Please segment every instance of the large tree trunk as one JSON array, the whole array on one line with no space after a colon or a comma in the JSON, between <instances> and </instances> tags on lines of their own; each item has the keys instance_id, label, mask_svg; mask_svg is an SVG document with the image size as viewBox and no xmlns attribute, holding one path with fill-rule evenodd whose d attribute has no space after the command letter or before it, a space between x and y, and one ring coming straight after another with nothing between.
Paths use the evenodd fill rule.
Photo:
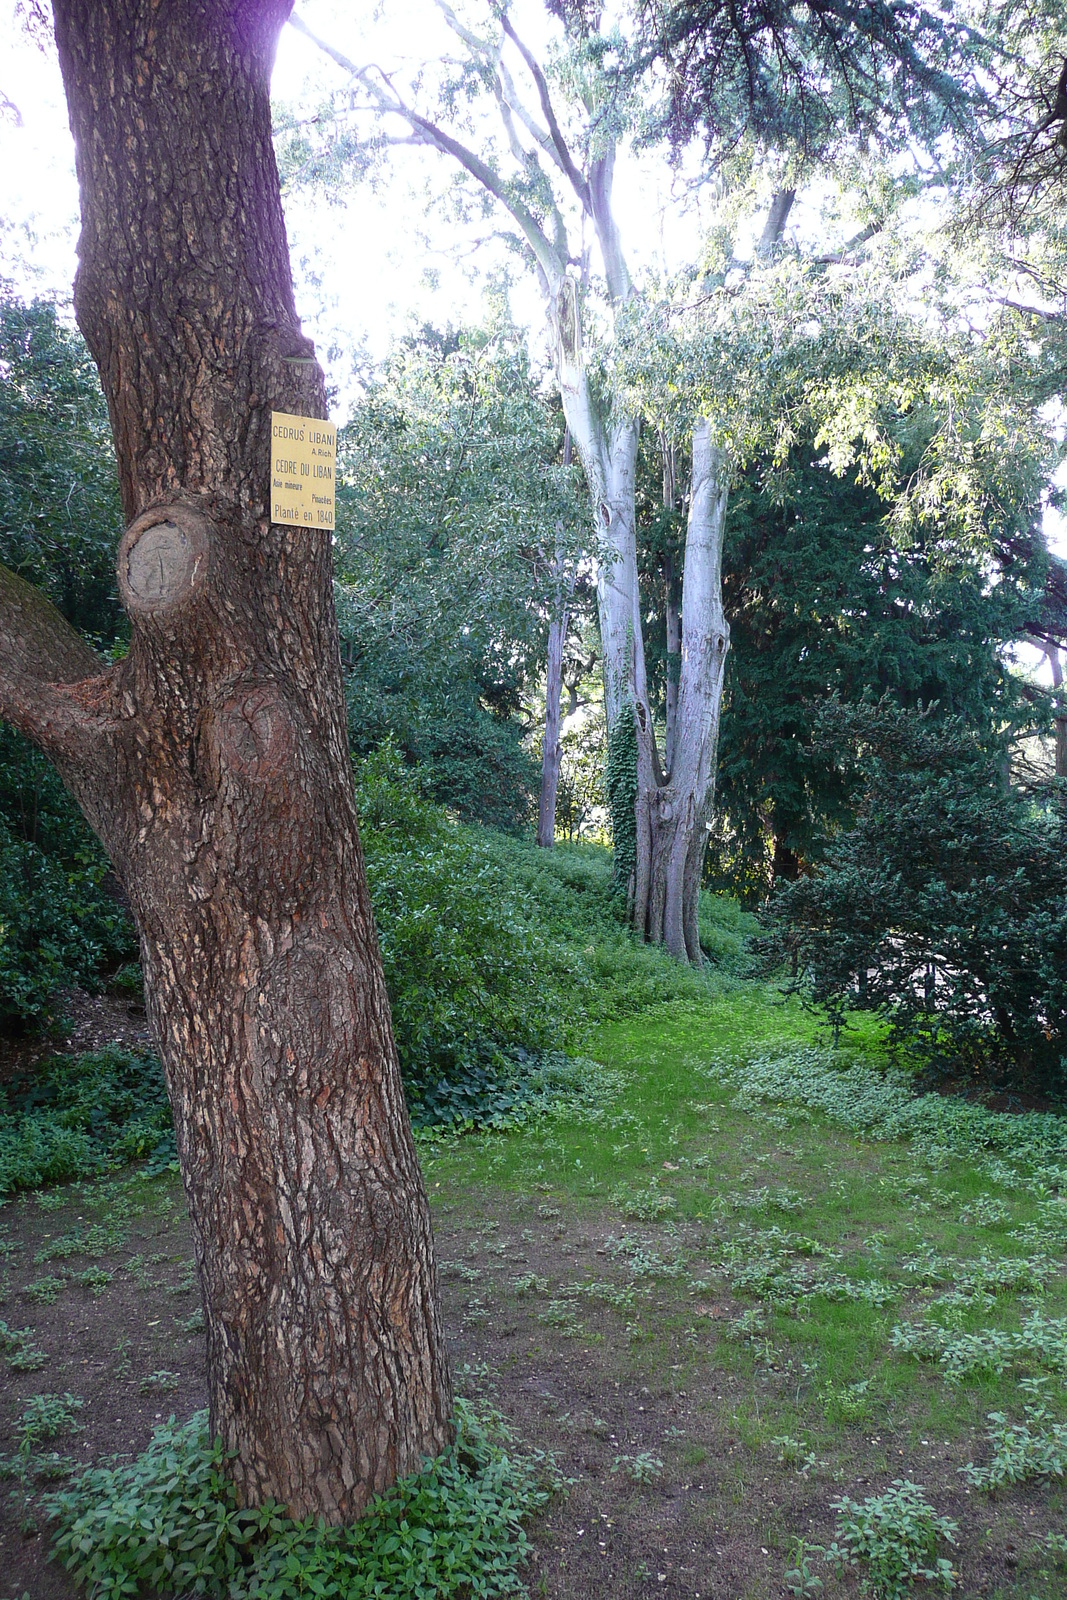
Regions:
<instances>
[{"instance_id":1,"label":"large tree trunk","mask_svg":"<svg viewBox=\"0 0 1067 1600\"><path fill-rule=\"evenodd\" d=\"M451 1396L438 1313L430 1218L408 1124L357 834L326 534L269 522L270 411L325 417L323 378L296 316L270 131L269 75L288 0L55 0L56 34L77 150L83 222L75 307L108 396L128 527L119 547L119 586L133 626L128 659L106 670L32 591L10 579L0 589L0 709L52 753L112 858L139 925L149 1009L167 1075L205 1307L212 1428L237 1455L232 1469L244 1503L276 1498L294 1515L343 1520L449 1440Z\"/></svg>"},{"instance_id":2,"label":"large tree trunk","mask_svg":"<svg viewBox=\"0 0 1067 1600\"><path fill-rule=\"evenodd\" d=\"M653 942L663 942L673 955L699 965L701 958L697 921L699 890L714 792L720 708L729 632L722 607L721 562L729 482L729 463L725 452L712 443L709 425L704 421L694 429L691 491L682 587L681 660L672 765L667 775L660 768L651 717L641 683L636 700L638 731L637 865L634 921Z\"/></svg>"},{"instance_id":3,"label":"large tree trunk","mask_svg":"<svg viewBox=\"0 0 1067 1600\"><path fill-rule=\"evenodd\" d=\"M681 608L673 556L668 552L664 564L665 598L666 658L664 763L668 773L673 770L675 756L677 729L678 692L681 673Z\"/></svg>"}]
</instances>

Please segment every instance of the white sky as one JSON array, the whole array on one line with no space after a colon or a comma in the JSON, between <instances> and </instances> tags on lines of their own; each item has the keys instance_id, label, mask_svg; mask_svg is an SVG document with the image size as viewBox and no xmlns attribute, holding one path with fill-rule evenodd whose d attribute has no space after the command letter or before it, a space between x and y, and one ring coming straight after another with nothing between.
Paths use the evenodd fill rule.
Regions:
<instances>
[{"instance_id":1,"label":"white sky","mask_svg":"<svg viewBox=\"0 0 1067 1600\"><path fill-rule=\"evenodd\" d=\"M329 204L319 195L290 198L286 208L300 314L343 394L361 350L380 358L399 334L423 320L441 324L475 321L482 315L484 276L505 258L489 220L464 228L426 211L429 194L440 194L453 173L445 159L426 149L394 150L379 183L355 186L340 204ZM77 198L72 145L54 46L42 51L17 21L17 0L0 0L0 29L5 42L0 89L19 109L20 126L9 117L0 126L0 271L21 287L68 300L76 262ZM387 6L341 4L336 0L302 0L299 9L309 26L361 64L373 60L404 81L423 61L449 52L455 43L430 0L390 0ZM678 203L677 187L665 162L621 160L617 183L620 219L632 269L672 270L697 253L702 232L698 216ZM273 85L275 102L305 112L313 109L325 91L345 84L345 76L304 37L287 27L282 36ZM530 278L516 283L511 299L513 314L540 339L543 322L536 286ZM513 12L534 43L542 42L551 26L540 0L527 0Z\"/></svg>"}]
</instances>

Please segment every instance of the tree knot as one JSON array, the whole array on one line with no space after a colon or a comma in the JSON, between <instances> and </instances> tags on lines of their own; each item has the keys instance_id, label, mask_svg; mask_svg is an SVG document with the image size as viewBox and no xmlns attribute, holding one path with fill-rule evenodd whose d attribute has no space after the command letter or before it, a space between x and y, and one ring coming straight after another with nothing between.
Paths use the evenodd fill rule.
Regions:
<instances>
[{"instance_id":1,"label":"tree knot","mask_svg":"<svg viewBox=\"0 0 1067 1600\"><path fill-rule=\"evenodd\" d=\"M146 509L128 526L120 542L118 558L118 578L121 597L130 617L155 615L182 607L204 584L209 573L214 535L213 523L199 506L186 500L159 503Z\"/></svg>"}]
</instances>

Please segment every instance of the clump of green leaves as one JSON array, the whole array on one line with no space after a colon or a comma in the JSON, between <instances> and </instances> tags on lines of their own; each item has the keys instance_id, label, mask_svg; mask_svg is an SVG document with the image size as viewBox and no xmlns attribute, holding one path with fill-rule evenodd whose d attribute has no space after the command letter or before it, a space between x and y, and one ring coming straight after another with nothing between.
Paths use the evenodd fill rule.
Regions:
<instances>
[{"instance_id":1,"label":"clump of green leaves","mask_svg":"<svg viewBox=\"0 0 1067 1600\"><path fill-rule=\"evenodd\" d=\"M30 1397L15 1429L16 1447L14 1454L0 1457L0 1477L14 1479L18 1487L15 1494L20 1493L24 1511L29 1512L34 1495L34 1485L56 1481L68 1476L77 1464L73 1459L54 1450L43 1452L38 1448L43 1442L54 1440L64 1434L81 1431L78 1415L84 1403L81 1397L67 1392L63 1394L42 1393ZM23 1526L27 1532L36 1524L30 1516Z\"/></svg>"},{"instance_id":2,"label":"clump of green leaves","mask_svg":"<svg viewBox=\"0 0 1067 1600\"><path fill-rule=\"evenodd\" d=\"M881 1600L904 1600L917 1579L932 1582L947 1590L955 1587L956 1575L950 1560L936 1553L941 1542L955 1545L959 1526L949 1518L939 1516L925 1498L924 1489L907 1480L897 1479L888 1491L859 1503L844 1495L831 1503L837 1514L834 1542L826 1549L826 1559L840 1572L854 1566L861 1571L863 1589Z\"/></svg>"},{"instance_id":3,"label":"clump of green leaves","mask_svg":"<svg viewBox=\"0 0 1067 1600\"><path fill-rule=\"evenodd\" d=\"M898 1325L892 1330L891 1343L895 1349L926 1361L937 1362L948 1380L957 1382L971 1375L985 1372L999 1375L1026 1367L1039 1367L1054 1373L1067 1373L1067 1318L1050 1319L1035 1311L1025 1320L1021 1329L1009 1330L986 1328L967 1333L955 1331L927 1321L917 1321Z\"/></svg>"},{"instance_id":4,"label":"clump of green leaves","mask_svg":"<svg viewBox=\"0 0 1067 1600\"><path fill-rule=\"evenodd\" d=\"M1053 1113L1033 1112L1006 1116L970 1102L934 1094L916 1094L913 1077L901 1070L879 1070L854 1063L830 1049L808 1047L737 1062L719 1062L702 1070L706 1077L737 1086L732 1105L747 1112L769 1105L782 1107L802 1116L815 1111L864 1138L879 1141L910 1140L915 1154L927 1160L962 1157L983 1166L999 1182L1019 1184L1021 1169L1037 1169L1040 1191L1047 1195L1049 1181L1058 1182L1056 1163L1067 1162L1067 1120Z\"/></svg>"},{"instance_id":5,"label":"clump of green leaves","mask_svg":"<svg viewBox=\"0 0 1067 1600\"><path fill-rule=\"evenodd\" d=\"M13 1329L4 1321L0 1321L0 1353L4 1358L8 1367L16 1371L35 1371L47 1363L48 1355L33 1344L33 1330L29 1328Z\"/></svg>"},{"instance_id":6,"label":"clump of green leaves","mask_svg":"<svg viewBox=\"0 0 1067 1600\"><path fill-rule=\"evenodd\" d=\"M646 1450L635 1455L626 1454L615 1457L610 1470L614 1473L623 1473L635 1483L642 1485L652 1484L663 1472L663 1461Z\"/></svg>"},{"instance_id":7,"label":"clump of green leaves","mask_svg":"<svg viewBox=\"0 0 1067 1600\"><path fill-rule=\"evenodd\" d=\"M12 1079L0 1091L0 1194L96 1175L108 1166L147 1155L157 1163L166 1163L175 1155L171 1114L160 1063L152 1054L111 1046L76 1056L55 1056L29 1075Z\"/></svg>"},{"instance_id":8,"label":"clump of green leaves","mask_svg":"<svg viewBox=\"0 0 1067 1600\"><path fill-rule=\"evenodd\" d=\"M625 1217L645 1221L657 1221L669 1214L676 1206L677 1202L674 1197L664 1192L658 1180L653 1178L646 1186L635 1188L623 1185L612 1191L611 1202L620 1207Z\"/></svg>"},{"instance_id":9,"label":"clump of green leaves","mask_svg":"<svg viewBox=\"0 0 1067 1600\"><path fill-rule=\"evenodd\" d=\"M58 1560L100 1600L114 1600L143 1591L169 1597L195 1593L218 1600L291 1600L295 1594L344 1595L347 1600L374 1600L386 1594L416 1594L429 1600L464 1594L472 1600L525 1593L519 1570L529 1554L523 1521L545 1504L559 1484L546 1457L516 1452L500 1419L457 1401L455 1444L373 1502L357 1523L338 1529L312 1519L293 1521L276 1505L240 1510L220 1442L210 1440L205 1412L178 1427L172 1421L156 1431L148 1449L134 1461L93 1468L47 1502Z\"/></svg>"},{"instance_id":10,"label":"clump of green leaves","mask_svg":"<svg viewBox=\"0 0 1067 1600\"><path fill-rule=\"evenodd\" d=\"M970 1463L961 1470L969 1482L982 1490L992 1490L1034 1478L1063 1478L1067 1472L1067 1423L1055 1421L1042 1393L1045 1379L1022 1380L1020 1387L1032 1396L1031 1403L1024 1407L1025 1421L1012 1424L1002 1412L988 1414L992 1425L988 1435L992 1450L991 1461L983 1467Z\"/></svg>"}]
</instances>

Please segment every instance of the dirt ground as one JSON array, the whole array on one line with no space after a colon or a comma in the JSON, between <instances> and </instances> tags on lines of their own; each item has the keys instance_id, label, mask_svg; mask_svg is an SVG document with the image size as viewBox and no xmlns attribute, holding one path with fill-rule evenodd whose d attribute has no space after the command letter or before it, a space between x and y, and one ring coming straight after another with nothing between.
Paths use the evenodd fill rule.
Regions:
<instances>
[{"instance_id":1,"label":"dirt ground","mask_svg":"<svg viewBox=\"0 0 1067 1600\"><path fill-rule=\"evenodd\" d=\"M719 1323L738 1307L708 1299L701 1304L701 1349L681 1340L663 1373L661 1341L653 1379L627 1337L623 1312L589 1303L563 1332L541 1321L552 1288L514 1289L527 1274L556 1283L564 1254L566 1277L610 1281L613 1265L603 1254L613 1220L543 1219L543 1197L479 1196L477 1210L439 1205L436 1223L445 1310L458 1389L496 1403L523 1442L552 1452L573 1486L531 1529L536 1553L527 1574L532 1592L560 1600L657 1595L707 1600L787 1594L782 1579L793 1533L822 1542L831 1537L830 1488L820 1475L800 1476L767 1453L748 1450L730 1424L739 1379L713 1361ZM33 1200L3 1212L11 1258L4 1316L11 1326L33 1325L35 1343L50 1359L37 1373L6 1373L0 1451L12 1449L11 1421L33 1393L69 1391L84 1398L83 1432L55 1445L87 1463L114 1453L141 1451L157 1423L173 1413L182 1419L206 1403L203 1335L187 1327L197 1308L188 1225L176 1185L164 1190L158 1206L131 1220L125 1243L99 1257L65 1256L61 1265L78 1272L92 1261L114 1276L99 1294L68 1281L51 1304L26 1298L25 1288L55 1271L56 1263L34 1263L33 1255L92 1219L85 1207L43 1210ZM1003 1504L996 1538L981 1538L989 1516L962 1488L955 1470L963 1461L945 1458L939 1483L923 1477L940 1510L956 1517L965 1531L964 1549L984 1548L981 1564L965 1559L965 1595L992 1595L1011 1581L1018 1556L1012 1527L1034 1513L1035 1493ZM6 1496L0 1509L0 1568L4 1600L70 1600L78 1591L48 1559L47 1530L22 1531L20 1503ZM662 1474L649 1483L634 1482L615 1462L644 1453L664 1462ZM643 1311L671 1318L674 1284Z\"/></svg>"}]
</instances>

